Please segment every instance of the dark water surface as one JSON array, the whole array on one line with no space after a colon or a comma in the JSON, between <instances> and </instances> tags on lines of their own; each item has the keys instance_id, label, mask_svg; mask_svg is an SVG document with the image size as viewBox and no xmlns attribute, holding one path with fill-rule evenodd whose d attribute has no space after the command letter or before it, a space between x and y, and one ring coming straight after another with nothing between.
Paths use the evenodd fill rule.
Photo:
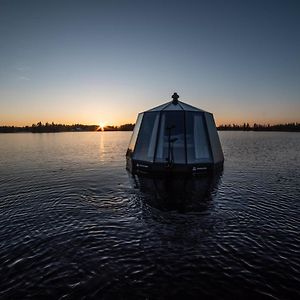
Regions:
<instances>
[{"instance_id":1,"label":"dark water surface","mask_svg":"<svg viewBox=\"0 0 300 300\"><path fill-rule=\"evenodd\" d=\"M206 298L231 299L251 298L262 299L300 299L300 133L220 132L226 162L223 174L210 178L176 181L170 181L133 178L125 171L125 154L131 132L106 132L98 133L16 134L0 134L0 299L71 299L75 298L142 299Z\"/></svg>"}]
</instances>

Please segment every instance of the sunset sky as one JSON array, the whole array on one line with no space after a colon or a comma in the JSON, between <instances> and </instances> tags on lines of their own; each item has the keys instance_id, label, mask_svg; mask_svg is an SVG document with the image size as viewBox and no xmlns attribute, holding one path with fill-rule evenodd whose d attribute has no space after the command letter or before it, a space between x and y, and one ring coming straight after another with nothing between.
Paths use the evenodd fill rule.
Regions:
<instances>
[{"instance_id":1,"label":"sunset sky","mask_svg":"<svg viewBox=\"0 0 300 300\"><path fill-rule=\"evenodd\" d=\"M269 123L300 121L300 1L277 0L221 1L214 0L200 1L125 1L88 1L0 0L0 125L30 125L39 121L46 122L97 124L101 123L118 125L135 121L137 113L171 100L171 96L176 90L182 101L214 113L217 124L250 122Z\"/></svg>"}]
</instances>

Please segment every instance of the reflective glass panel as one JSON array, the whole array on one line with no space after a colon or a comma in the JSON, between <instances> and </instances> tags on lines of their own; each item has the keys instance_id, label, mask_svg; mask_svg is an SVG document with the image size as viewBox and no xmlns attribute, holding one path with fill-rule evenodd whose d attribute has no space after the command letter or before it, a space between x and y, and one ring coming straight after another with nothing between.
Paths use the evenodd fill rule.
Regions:
<instances>
[{"instance_id":1,"label":"reflective glass panel","mask_svg":"<svg viewBox=\"0 0 300 300\"><path fill-rule=\"evenodd\" d=\"M168 111L170 112L164 112L161 114L161 118L159 131L158 142L155 161L158 162L162 162L185 163L185 149L184 126L184 111L178 111L174 112Z\"/></svg>"},{"instance_id":2,"label":"reflective glass panel","mask_svg":"<svg viewBox=\"0 0 300 300\"><path fill-rule=\"evenodd\" d=\"M204 121L205 121L203 113L186 112L186 129L187 149L187 153L188 163L200 163L211 162L211 156L209 146L208 138Z\"/></svg>"},{"instance_id":3,"label":"reflective glass panel","mask_svg":"<svg viewBox=\"0 0 300 300\"><path fill-rule=\"evenodd\" d=\"M133 158L137 160L141 160L146 161L153 162L157 133L158 126L159 120L159 112L149 112L144 114L142 122L138 136L136 146L134 152Z\"/></svg>"},{"instance_id":4,"label":"reflective glass panel","mask_svg":"<svg viewBox=\"0 0 300 300\"><path fill-rule=\"evenodd\" d=\"M220 142L218 134L214 120L213 115L209 113L205 113L206 123L207 121L207 126L209 134L210 141L213 155L214 163L222 162L224 159L224 158Z\"/></svg>"},{"instance_id":5,"label":"reflective glass panel","mask_svg":"<svg viewBox=\"0 0 300 300\"><path fill-rule=\"evenodd\" d=\"M141 123L143 117L143 113L140 113L138 116L131 138L128 148L128 151L133 152L134 150L134 146L135 148L136 141L139 131Z\"/></svg>"}]
</instances>

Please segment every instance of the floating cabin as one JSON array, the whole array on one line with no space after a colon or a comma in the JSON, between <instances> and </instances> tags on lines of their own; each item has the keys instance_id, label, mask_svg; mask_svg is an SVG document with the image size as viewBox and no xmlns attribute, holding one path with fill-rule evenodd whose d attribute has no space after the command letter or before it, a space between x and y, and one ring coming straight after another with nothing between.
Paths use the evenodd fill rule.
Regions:
<instances>
[{"instance_id":1,"label":"floating cabin","mask_svg":"<svg viewBox=\"0 0 300 300\"><path fill-rule=\"evenodd\" d=\"M132 135L126 155L127 165L127 169L134 174L141 174L162 173L166 172L177 173L195 174L217 169L222 168L224 160L222 149L213 116L212 114L182 102L178 100L179 96L174 92L172 101L139 114Z\"/></svg>"}]
</instances>

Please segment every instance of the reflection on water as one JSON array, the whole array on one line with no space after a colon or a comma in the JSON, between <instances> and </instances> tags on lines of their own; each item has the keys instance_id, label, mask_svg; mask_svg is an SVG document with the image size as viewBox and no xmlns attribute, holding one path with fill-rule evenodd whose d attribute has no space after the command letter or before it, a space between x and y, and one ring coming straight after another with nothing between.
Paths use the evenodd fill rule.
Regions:
<instances>
[{"instance_id":1,"label":"reflection on water","mask_svg":"<svg viewBox=\"0 0 300 300\"><path fill-rule=\"evenodd\" d=\"M225 158L224 172L215 176L175 179L135 177L128 176L125 167L125 155L131 133L126 132L72 133L42 134L0 134L0 299L185 299L300 299L300 217L300 133L220 132Z\"/></svg>"},{"instance_id":2,"label":"reflection on water","mask_svg":"<svg viewBox=\"0 0 300 300\"><path fill-rule=\"evenodd\" d=\"M212 199L212 194L215 193L221 176L221 172L216 173L212 173L200 176L156 176L144 176L136 175L132 177L136 188L137 186L143 193L143 200L149 205L163 211L175 210L181 213L184 213L190 211L205 211L209 206Z\"/></svg>"}]
</instances>

